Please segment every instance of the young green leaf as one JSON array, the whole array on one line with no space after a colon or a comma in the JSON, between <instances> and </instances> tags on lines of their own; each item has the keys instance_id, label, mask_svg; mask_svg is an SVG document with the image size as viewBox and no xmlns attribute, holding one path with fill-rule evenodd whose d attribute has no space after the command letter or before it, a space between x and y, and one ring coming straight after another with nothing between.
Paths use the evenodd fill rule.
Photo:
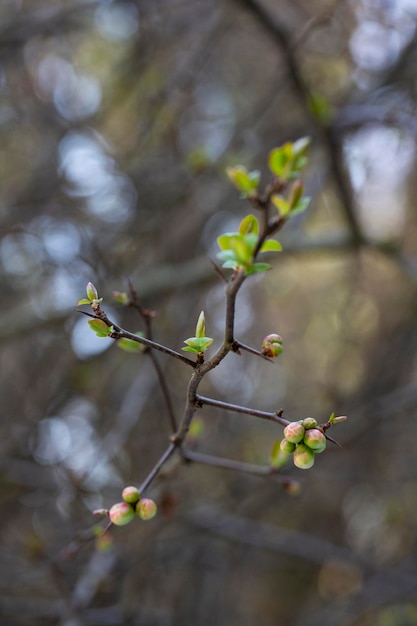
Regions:
<instances>
[{"instance_id":1,"label":"young green leaf","mask_svg":"<svg viewBox=\"0 0 417 626\"><path fill-rule=\"evenodd\" d=\"M260 179L260 173L256 171L249 172L244 166L238 165L236 166L227 168L226 172L229 178L234 185L241 193L243 197L254 197L256 194Z\"/></svg>"},{"instance_id":2,"label":"young green leaf","mask_svg":"<svg viewBox=\"0 0 417 626\"><path fill-rule=\"evenodd\" d=\"M248 269L248 273L253 273L267 271L273 268L272 267L271 265L266 263L255 263Z\"/></svg>"},{"instance_id":3,"label":"young green leaf","mask_svg":"<svg viewBox=\"0 0 417 626\"><path fill-rule=\"evenodd\" d=\"M183 351L196 353L197 354L201 354L213 343L213 339L208 337L192 337L184 341L188 346L182 348Z\"/></svg>"},{"instance_id":4,"label":"young green leaf","mask_svg":"<svg viewBox=\"0 0 417 626\"><path fill-rule=\"evenodd\" d=\"M305 211L308 206L310 202L310 198L309 197L305 197L300 199L297 203L291 210L290 215L293 216L301 213Z\"/></svg>"},{"instance_id":5,"label":"young green leaf","mask_svg":"<svg viewBox=\"0 0 417 626\"><path fill-rule=\"evenodd\" d=\"M282 246L278 241L274 240L266 240L262 245L260 249L260 252L278 252L283 250Z\"/></svg>"},{"instance_id":6,"label":"young green leaf","mask_svg":"<svg viewBox=\"0 0 417 626\"><path fill-rule=\"evenodd\" d=\"M244 235L251 233L258 235L259 231L259 225L258 221L256 217L250 214L245 217L241 222L239 226L239 234Z\"/></svg>"},{"instance_id":7,"label":"young green leaf","mask_svg":"<svg viewBox=\"0 0 417 626\"><path fill-rule=\"evenodd\" d=\"M107 325L103 320L97 319L93 319L88 321L88 323L91 329L95 332L98 337L105 337L110 335L112 331L112 327L107 326Z\"/></svg>"},{"instance_id":8,"label":"young green leaf","mask_svg":"<svg viewBox=\"0 0 417 626\"><path fill-rule=\"evenodd\" d=\"M286 217L290 211L290 206L287 200L281 196L279 195L272 195L271 200L274 205L278 210L281 216L282 217Z\"/></svg>"},{"instance_id":9,"label":"young green leaf","mask_svg":"<svg viewBox=\"0 0 417 626\"><path fill-rule=\"evenodd\" d=\"M145 351L145 346L138 342L128 338L121 338L117 343L118 347L126 352L131 353L139 353ZM139 337L144 337L144 334L141 332L134 333Z\"/></svg>"},{"instance_id":10,"label":"young green leaf","mask_svg":"<svg viewBox=\"0 0 417 626\"><path fill-rule=\"evenodd\" d=\"M268 164L270 169L273 174L284 181L288 180L291 173L292 165L294 157L293 144L289 142L280 147L274 149L269 153Z\"/></svg>"}]
</instances>

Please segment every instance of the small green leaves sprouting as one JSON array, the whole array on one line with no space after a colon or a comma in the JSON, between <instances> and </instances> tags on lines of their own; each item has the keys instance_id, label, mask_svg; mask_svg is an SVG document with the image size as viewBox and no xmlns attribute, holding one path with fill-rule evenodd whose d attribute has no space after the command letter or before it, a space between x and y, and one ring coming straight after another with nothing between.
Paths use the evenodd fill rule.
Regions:
<instances>
[{"instance_id":1,"label":"small green leaves sprouting","mask_svg":"<svg viewBox=\"0 0 417 626\"><path fill-rule=\"evenodd\" d=\"M259 192L260 175L258 171L249 172L243 165L227 168L227 174L234 185L241 193L242 197L249 199L256 208L265 211L267 216L270 206L275 207L278 211L275 230L287 219L305 210L309 203L309 198L303 197L303 186L300 176L301 171L307 164L308 160L306 154L311 140L306 137L294 142L289 142L272 150L269 155L268 162L269 168L274 178L271 185L266 187L264 194ZM232 269L236 271L242 269L246 275L268 270L272 267L268 263L254 262L257 254L263 252L274 252L282 250L281 243L266 238L274 231L274 227L259 234L259 225L257 219L252 215L248 215L242 220L237 233L226 233L217 238L220 249L218 256L223 262L223 267Z\"/></svg>"},{"instance_id":2,"label":"small green leaves sprouting","mask_svg":"<svg viewBox=\"0 0 417 626\"><path fill-rule=\"evenodd\" d=\"M310 144L310 140L307 136L295 142L288 142L282 146L274 149L270 152L268 160L269 168L274 175L284 182L288 182L299 178L301 170L307 165L308 161L306 153Z\"/></svg>"},{"instance_id":3,"label":"small green leaves sprouting","mask_svg":"<svg viewBox=\"0 0 417 626\"><path fill-rule=\"evenodd\" d=\"M226 173L231 181L241 194L243 198L249 198L256 197L260 180L260 172L257 170L249 172L244 166L238 165L236 166L227 168Z\"/></svg>"},{"instance_id":4,"label":"small green leaves sprouting","mask_svg":"<svg viewBox=\"0 0 417 626\"><path fill-rule=\"evenodd\" d=\"M94 311L98 310L102 301L102 298L99 298L97 290L93 283L89 282L86 287L86 293L87 297L86 299L82 299L77 302L77 306L86 304L91 306Z\"/></svg>"},{"instance_id":5,"label":"small green leaves sprouting","mask_svg":"<svg viewBox=\"0 0 417 626\"><path fill-rule=\"evenodd\" d=\"M187 339L183 342L187 344L187 346L182 348L183 351L197 353L195 354L200 354L204 353L207 348L213 343L213 339L205 336L205 320L204 311L201 311L197 323L196 327L195 336Z\"/></svg>"},{"instance_id":6,"label":"small green leaves sprouting","mask_svg":"<svg viewBox=\"0 0 417 626\"><path fill-rule=\"evenodd\" d=\"M259 238L259 224L257 218L252 215L247 215L241 222L237 233L226 233L217 238L218 244L221 250L217 255L223 262L223 267L236 270L242 268L247 275L271 269L271 265L264 263L258 263L254 262L254 257L258 246ZM282 250L282 246L278 241L272 240L268 240L263 243L259 252L277 252Z\"/></svg>"}]
</instances>

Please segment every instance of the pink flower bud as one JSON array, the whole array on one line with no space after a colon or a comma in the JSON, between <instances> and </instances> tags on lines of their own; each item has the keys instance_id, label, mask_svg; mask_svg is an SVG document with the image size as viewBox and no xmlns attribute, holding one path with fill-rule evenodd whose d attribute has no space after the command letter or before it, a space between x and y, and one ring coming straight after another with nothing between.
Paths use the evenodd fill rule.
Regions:
<instances>
[{"instance_id":1,"label":"pink flower bud","mask_svg":"<svg viewBox=\"0 0 417 626\"><path fill-rule=\"evenodd\" d=\"M136 487L132 486L128 486L123 489L122 494L123 501L130 504L134 504L140 499L140 495L138 490Z\"/></svg>"},{"instance_id":2,"label":"pink flower bud","mask_svg":"<svg viewBox=\"0 0 417 626\"><path fill-rule=\"evenodd\" d=\"M284 435L286 440L292 443L296 444L302 441L304 436L305 432L304 426L298 422L292 422L286 426L284 430Z\"/></svg>"},{"instance_id":3,"label":"pink flower bud","mask_svg":"<svg viewBox=\"0 0 417 626\"><path fill-rule=\"evenodd\" d=\"M144 498L139 501L136 506L136 512L142 520L146 521L152 519L156 515L157 511L157 506L154 501L150 499Z\"/></svg>"},{"instance_id":4,"label":"pink flower bud","mask_svg":"<svg viewBox=\"0 0 417 626\"><path fill-rule=\"evenodd\" d=\"M325 435L318 429L314 428L306 431L304 436L303 441L307 446L315 452L319 453L324 451L326 447L326 440Z\"/></svg>"},{"instance_id":5,"label":"pink flower bud","mask_svg":"<svg viewBox=\"0 0 417 626\"><path fill-rule=\"evenodd\" d=\"M273 358L279 356L283 350L282 346L283 340L281 336L277 334L269 334L264 338L262 346L262 352L265 356Z\"/></svg>"},{"instance_id":6,"label":"pink flower bud","mask_svg":"<svg viewBox=\"0 0 417 626\"><path fill-rule=\"evenodd\" d=\"M283 452L291 454L295 450L296 444L291 442L284 438L281 442L280 445L280 450Z\"/></svg>"},{"instance_id":7,"label":"pink flower bud","mask_svg":"<svg viewBox=\"0 0 417 626\"><path fill-rule=\"evenodd\" d=\"M306 430L309 429L316 428L317 424L317 420L316 419L311 417L308 417L304 419L303 418L302 423L303 425Z\"/></svg>"},{"instance_id":8,"label":"pink flower bud","mask_svg":"<svg viewBox=\"0 0 417 626\"><path fill-rule=\"evenodd\" d=\"M111 522L115 525L119 526L123 526L129 523L133 520L134 516L134 512L132 508L128 503L124 502L119 502L111 507L109 511L109 515Z\"/></svg>"},{"instance_id":9,"label":"pink flower bud","mask_svg":"<svg viewBox=\"0 0 417 626\"><path fill-rule=\"evenodd\" d=\"M314 464L314 452L304 444L299 444L296 449L293 456L294 464L297 467L301 469L307 469L311 468Z\"/></svg>"}]
</instances>

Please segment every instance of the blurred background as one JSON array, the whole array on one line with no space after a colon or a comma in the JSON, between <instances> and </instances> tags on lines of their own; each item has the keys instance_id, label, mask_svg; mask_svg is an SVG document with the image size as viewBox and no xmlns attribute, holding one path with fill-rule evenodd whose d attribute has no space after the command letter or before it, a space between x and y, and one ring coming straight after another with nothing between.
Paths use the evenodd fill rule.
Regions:
<instances>
[{"instance_id":1,"label":"blurred background","mask_svg":"<svg viewBox=\"0 0 417 626\"><path fill-rule=\"evenodd\" d=\"M78 0L2 0L0 7L0 197L1 482L0 615L4 626L212 625L349 626L417 626L417 384L417 219L416 210L417 2L413 0ZM95 521L90 511L114 504L126 484L140 485L167 446L170 428L158 380L146 355L125 354L111 340L97 338L75 308L89 280L97 286L109 316L133 332L144 328L139 315L112 300L112 290L125 291L130 278L143 305L159 312L153 326L155 340L178 350L193 333L199 310L205 309L208 335L222 342L225 288L212 268L218 234L234 229L250 209L225 177L225 167L238 163L264 172L269 149L308 134L312 140L309 167L304 176L310 207L280 233L284 251L273 258L273 271L247 281L238 297L237 338L259 349L265 335L274 331L284 336L284 354L272 365L248 354L230 356L201 385L203 394L270 412L282 407L287 419L347 414L349 420L331 431L344 447L329 447L308 473L288 465L282 472L301 481L301 494L289 496L278 481L198 464L168 464L148 493L160 506L157 518L114 529L107 550L98 550L88 536ZM190 445L196 451L260 465L268 464L273 443L283 432L275 424L206 407L200 412ZM189 368L158 354L177 418L183 410Z\"/></svg>"}]
</instances>

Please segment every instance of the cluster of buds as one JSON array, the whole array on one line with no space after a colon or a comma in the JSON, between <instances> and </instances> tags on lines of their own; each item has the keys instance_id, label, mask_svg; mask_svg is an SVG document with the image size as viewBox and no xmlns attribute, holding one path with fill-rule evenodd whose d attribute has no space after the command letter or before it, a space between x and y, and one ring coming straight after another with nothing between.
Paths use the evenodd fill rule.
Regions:
<instances>
[{"instance_id":1,"label":"cluster of buds","mask_svg":"<svg viewBox=\"0 0 417 626\"><path fill-rule=\"evenodd\" d=\"M285 427L284 432L284 438L280 444L280 449L287 454L293 454L293 458L295 466L301 469L308 469L313 466L315 458L315 454L323 452L326 447L326 438L322 430L317 427L317 422L313 417L308 417L304 419L296 422L292 422Z\"/></svg>"},{"instance_id":2,"label":"cluster of buds","mask_svg":"<svg viewBox=\"0 0 417 626\"><path fill-rule=\"evenodd\" d=\"M152 519L156 514L157 510L157 506L154 501L148 498L140 498L140 494L137 488L133 486L123 488L122 495L123 500L113 505L109 510L101 509L94 512L96 514L104 514L108 516L113 525L122 526L129 524L137 514L144 521Z\"/></svg>"}]
</instances>

